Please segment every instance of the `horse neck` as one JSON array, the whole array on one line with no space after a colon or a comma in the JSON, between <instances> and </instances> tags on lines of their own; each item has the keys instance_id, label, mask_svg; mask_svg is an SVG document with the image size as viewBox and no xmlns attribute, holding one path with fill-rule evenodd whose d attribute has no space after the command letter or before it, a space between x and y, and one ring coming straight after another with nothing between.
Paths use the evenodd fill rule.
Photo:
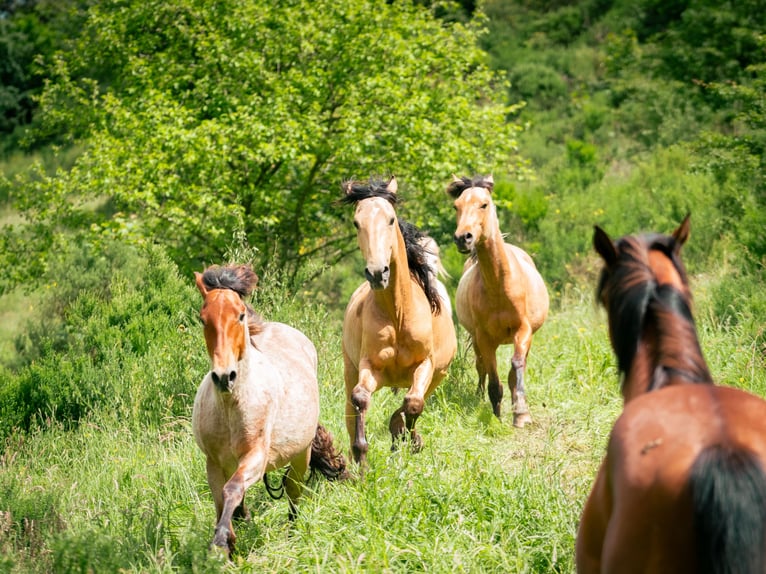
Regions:
<instances>
[{"instance_id":1,"label":"horse neck","mask_svg":"<svg viewBox=\"0 0 766 574\"><path fill-rule=\"evenodd\" d=\"M647 318L647 323L639 341L635 356L623 382L623 394L626 402L639 395L671 385L684 384L712 384L713 381L703 356L693 320L682 315L668 307L656 305Z\"/></svg>"},{"instance_id":2,"label":"horse neck","mask_svg":"<svg viewBox=\"0 0 766 574\"><path fill-rule=\"evenodd\" d=\"M412 289L410 272L407 260L407 254L404 239L397 225L395 233L396 239L389 265L390 269L389 284L385 289L373 291L376 300L380 308L385 311L397 328L401 328L412 312Z\"/></svg>"},{"instance_id":3,"label":"horse neck","mask_svg":"<svg viewBox=\"0 0 766 574\"><path fill-rule=\"evenodd\" d=\"M510 255L506 252L505 243L495 215L488 226L491 231L476 245L476 254L480 271L486 287L491 290L494 286L502 289L513 280L514 271L511 264Z\"/></svg>"}]
</instances>

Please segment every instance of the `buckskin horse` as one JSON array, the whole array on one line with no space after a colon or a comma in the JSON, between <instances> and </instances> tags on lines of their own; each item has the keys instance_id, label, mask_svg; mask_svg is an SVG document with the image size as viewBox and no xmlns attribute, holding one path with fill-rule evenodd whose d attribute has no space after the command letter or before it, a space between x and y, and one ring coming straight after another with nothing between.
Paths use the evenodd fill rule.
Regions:
<instances>
[{"instance_id":1,"label":"buckskin horse","mask_svg":"<svg viewBox=\"0 0 766 574\"><path fill-rule=\"evenodd\" d=\"M208 267L203 273L195 273L196 284L204 300L200 313L211 367L199 386L194 402L192 422L196 442L206 457L207 480L215 503L217 521L213 544L228 553L232 552L236 539L231 522L233 517L246 518L248 514L244 502L245 490L262 478L271 494L265 473L290 465L281 484L289 499L289 517L293 520L307 469L316 470L329 479L346 478L345 460L333 447L331 434L318 422L319 402L317 378L317 355L314 345L303 333L285 324L263 321L245 301L257 283L257 277L249 266Z\"/></svg>"},{"instance_id":2,"label":"buckskin horse","mask_svg":"<svg viewBox=\"0 0 766 574\"><path fill-rule=\"evenodd\" d=\"M540 328L546 319L549 307L549 298L546 286L530 256L519 247L505 242L500 230L492 194L494 183L491 175L486 177L460 178L455 176L446 191L454 200L457 222L454 240L460 253L470 253L471 257L466 261L456 294L455 306L459 322L469 333L474 351L479 393L484 394L485 380L489 378L488 392L495 416L500 417L503 388L499 380L496 354L499 346L513 343L514 350L507 382L512 394L513 424L520 428L532 420L526 401L525 380L526 364L534 333Z\"/></svg>"},{"instance_id":3,"label":"buckskin horse","mask_svg":"<svg viewBox=\"0 0 766 574\"><path fill-rule=\"evenodd\" d=\"M607 312L610 339L622 378L623 412L615 423L609 439L607 451L582 514L576 542L576 560L578 573L765 573L766 563L766 401L741 390L715 385L702 354L692 314L690 289L680 252L689 235L688 215L672 235L649 234L612 240L601 228L595 227L594 246L604 263L596 296Z\"/></svg>"},{"instance_id":4,"label":"buckskin horse","mask_svg":"<svg viewBox=\"0 0 766 574\"><path fill-rule=\"evenodd\" d=\"M395 208L397 201L397 181L392 177L389 181L351 182L344 184L345 195L341 201L355 206L354 222L359 246L365 261L365 281L353 293L346 308L343 325L343 350L346 397L346 424L354 459L364 468L368 446L365 434L365 418L373 393L384 386L407 389L402 406L392 414L389 423L393 449L399 439L409 437L415 450L422 446L422 439L415 429L416 421L423 411L425 401L441 383L456 352L457 342L446 291L435 276L438 266L432 258L436 255L423 249L429 243L415 227L397 219Z\"/></svg>"}]
</instances>

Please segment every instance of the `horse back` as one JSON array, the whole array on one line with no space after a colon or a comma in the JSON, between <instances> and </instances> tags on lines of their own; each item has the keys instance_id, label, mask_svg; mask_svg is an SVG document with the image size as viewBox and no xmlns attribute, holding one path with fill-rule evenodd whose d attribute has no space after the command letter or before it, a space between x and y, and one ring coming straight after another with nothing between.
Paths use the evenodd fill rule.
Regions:
<instances>
[{"instance_id":1,"label":"horse back","mask_svg":"<svg viewBox=\"0 0 766 574\"><path fill-rule=\"evenodd\" d=\"M667 387L638 397L628 402L612 431L605 466L609 487L608 497L613 507L603 551L603 571L624 571L624 564L633 564L634 571L653 572L657 571L698 572L705 565L699 562L697 551L702 543L695 536L695 476L699 477L700 460L705 460L705 453L720 447L750 457L762 471L766 466L766 403L758 397L732 388L686 384ZM724 491L740 491L736 474L719 473ZM715 520L720 523L726 518L719 516ZM766 481L760 487L766 489Z\"/></svg>"},{"instance_id":2,"label":"horse back","mask_svg":"<svg viewBox=\"0 0 766 574\"><path fill-rule=\"evenodd\" d=\"M549 308L549 295L545 283L534 262L527 252L515 245L506 243L505 248L509 258L514 258L518 264L520 272L518 281L523 287L526 299L526 307L529 320L533 330L538 330L546 320Z\"/></svg>"}]
</instances>

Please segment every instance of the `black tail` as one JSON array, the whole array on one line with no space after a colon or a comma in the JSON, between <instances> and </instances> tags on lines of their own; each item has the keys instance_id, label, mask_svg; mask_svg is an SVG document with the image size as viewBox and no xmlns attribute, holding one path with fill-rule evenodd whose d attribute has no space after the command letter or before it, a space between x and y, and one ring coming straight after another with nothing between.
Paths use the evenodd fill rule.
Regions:
<instances>
[{"instance_id":1,"label":"black tail","mask_svg":"<svg viewBox=\"0 0 766 574\"><path fill-rule=\"evenodd\" d=\"M702 451L691 468L690 482L693 504L698 566L701 573L720 574L763 574L766 570L766 476L758 460L749 450L735 450L717 445Z\"/></svg>"},{"instance_id":2,"label":"black tail","mask_svg":"<svg viewBox=\"0 0 766 574\"><path fill-rule=\"evenodd\" d=\"M311 448L310 467L312 475L317 471L329 480L342 480L348 478L348 474L346 461L342 454L336 450L333 444L333 438L330 432L320 424L317 427L315 436L312 442Z\"/></svg>"}]
</instances>

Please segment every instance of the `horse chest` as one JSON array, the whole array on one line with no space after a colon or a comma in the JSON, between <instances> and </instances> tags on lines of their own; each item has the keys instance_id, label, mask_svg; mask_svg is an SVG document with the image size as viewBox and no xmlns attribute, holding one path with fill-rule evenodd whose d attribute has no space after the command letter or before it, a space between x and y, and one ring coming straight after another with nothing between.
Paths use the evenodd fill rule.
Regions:
<instances>
[{"instance_id":1,"label":"horse chest","mask_svg":"<svg viewBox=\"0 0 766 574\"><path fill-rule=\"evenodd\" d=\"M427 355L427 345L419 333L397 330L392 326L388 326L379 331L376 343L377 350L370 354L374 367L379 370L394 374L402 372L422 362Z\"/></svg>"}]
</instances>

